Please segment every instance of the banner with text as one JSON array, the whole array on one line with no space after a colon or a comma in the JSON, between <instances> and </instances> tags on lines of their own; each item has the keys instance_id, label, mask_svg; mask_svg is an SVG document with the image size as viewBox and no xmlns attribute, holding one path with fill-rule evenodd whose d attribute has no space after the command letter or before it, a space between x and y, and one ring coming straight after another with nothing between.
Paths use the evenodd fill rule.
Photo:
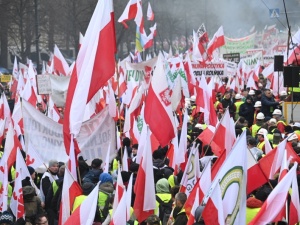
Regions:
<instances>
[{"instance_id":1,"label":"banner with text","mask_svg":"<svg viewBox=\"0 0 300 225\"><path fill-rule=\"evenodd\" d=\"M256 32L248 36L241 38L234 39L232 38L225 37L225 44L222 48L221 46L221 52L222 54L231 53L239 53L242 55L246 54L246 51L249 49L253 49L254 47Z\"/></svg>"},{"instance_id":2,"label":"banner with text","mask_svg":"<svg viewBox=\"0 0 300 225\"><path fill-rule=\"evenodd\" d=\"M193 72L195 76L200 76L203 74L207 77L211 77L218 76L222 77L227 76L226 72L225 65L224 63L210 63L204 64L196 63L192 63Z\"/></svg>"}]
</instances>

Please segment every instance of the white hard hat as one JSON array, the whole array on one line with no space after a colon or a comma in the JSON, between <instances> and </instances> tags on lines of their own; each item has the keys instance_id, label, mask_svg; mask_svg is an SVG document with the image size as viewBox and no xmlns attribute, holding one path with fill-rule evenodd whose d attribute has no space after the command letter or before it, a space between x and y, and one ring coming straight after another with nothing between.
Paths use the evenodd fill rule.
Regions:
<instances>
[{"instance_id":1,"label":"white hard hat","mask_svg":"<svg viewBox=\"0 0 300 225\"><path fill-rule=\"evenodd\" d=\"M263 135L267 135L268 133L268 131L266 129L262 128L258 130L260 131L257 132L257 134Z\"/></svg>"},{"instance_id":2,"label":"white hard hat","mask_svg":"<svg viewBox=\"0 0 300 225\"><path fill-rule=\"evenodd\" d=\"M291 124L292 127L296 127L300 128L300 123L299 122L295 122L292 126Z\"/></svg>"},{"instance_id":3,"label":"white hard hat","mask_svg":"<svg viewBox=\"0 0 300 225\"><path fill-rule=\"evenodd\" d=\"M269 121L269 123L271 123L276 124L277 122L275 118L271 118Z\"/></svg>"},{"instance_id":4,"label":"white hard hat","mask_svg":"<svg viewBox=\"0 0 300 225\"><path fill-rule=\"evenodd\" d=\"M254 90L250 90L249 93L249 95L255 95L255 91Z\"/></svg>"},{"instance_id":5,"label":"white hard hat","mask_svg":"<svg viewBox=\"0 0 300 225\"><path fill-rule=\"evenodd\" d=\"M237 93L235 96L235 99L242 99L242 98L241 94Z\"/></svg>"},{"instance_id":6,"label":"white hard hat","mask_svg":"<svg viewBox=\"0 0 300 225\"><path fill-rule=\"evenodd\" d=\"M200 129L203 130L204 128L202 124L199 123L195 125L195 127Z\"/></svg>"},{"instance_id":7,"label":"white hard hat","mask_svg":"<svg viewBox=\"0 0 300 225\"><path fill-rule=\"evenodd\" d=\"M273 115L280 115L281 117L282 114L281 110L277 109L276 109L273 111Z\"/></svg>"},{"instance_id":8,"label":"white hard hat","mask_svg":"<svg viewBox=\"0 0 300 225\"><path fill-rule=\"evenodd\" d=\"M285 91L281 91L280 94L280 96L286 96L287 94L287 92Z\"/></svg>"},{"instance_id":9,"label":"white hard hat","mask_svg":"<svg viewBox=\"0 0 300 225\"><path fill-rule=\"evenodd\" d=\"M256 119L262 120L266 118L265 117L263 113L261 112L259 112L256 117Z\"/></svg>"},{"instance_id":10,"label":"white hard hat","mask_svg":"<svg viewBox=\"0 0 300 225\"><path fill-rule=\"evenodd\" d=\"M261 107L262 105L261 106L261 101L256 101L254 105L255 109L257 107Z\"/></svg>"},{"instance_id":11,"label":"white hard hat","mask_svg":"<svg viewBox=\"0 0 300 225\"><path fill-rule=\"evenodd\" d=\"M195 97L194 95L190 97L190 101L193 101L193 103L196 99L196 95Z\"/></svg>"},{"instance_id":12,"label":"white hard hat","mask_svg":"<svg viewBox=\"0 0 300 225\"><path fill-rule=\"evenodd\" d=\"M293 133L293 134L289 136L288 141L292 141L297 139L298 141L298 136L297 135Z\"/></svg>"}]
</instances>

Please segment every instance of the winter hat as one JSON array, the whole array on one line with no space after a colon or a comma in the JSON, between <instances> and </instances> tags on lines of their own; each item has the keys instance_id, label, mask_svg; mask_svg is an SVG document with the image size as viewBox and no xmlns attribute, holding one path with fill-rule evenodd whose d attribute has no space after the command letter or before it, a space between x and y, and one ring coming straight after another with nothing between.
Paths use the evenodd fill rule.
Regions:
<instances>
[{"instance_id":1,"label":"winter hat","mask_svg":"<svg viewBox=\"0 0 300 225\"><path fill-rule=\"evenodd\" d=\"M97 168L101 166L102 162L102 160L97 158L95 158L92 162L91 164L92 168Z\"/></svg>"},{"instance_id":2,"label":"winter hat","mask_svg":"<svg viewBox=\"0 0 300 225\"><path fill-rule=\"evenodd\" d=\"M49 163L49 167L55 166L57 164L58 165L59 164L57 160L50 160Z\"/></svg>"},{"instance_id":3,"label":"winter hat","mask_svg":"<svg viewBox=\"0 0 300 225\"><path fill-rule=\"evenodd\" d=\"M5 223L10 224L12 225L13 223L13 218L12 213L11 215L8 211L4 211L0 216L0 224Z\"/></svg>"},{"instance_id":4,"label":"winter hat","mask_svg":"<svg viewBox=\"0 0 300 225\"><path fill-rule=\"evenodd\" d=\"M161 179L157 181L156 186L156 192L159 193L170 193L169 184L168 180L165 178L161 178Z\"/></svg>"},{"instance_id":5,"label":"winter hat","mask_svg":"<svg viewBox=\"0 0 300 225\"><path fill-rule=\"evenodd\" d=\"M82 185L83 195L89 195L91 193L95 186L94 184L90 182L87 182Z\"/></svg>"},{"instance_id":6,"label":"winter hat","mask_svg":"<svg viewBox=\"0 0 300 225\"><path fill-rule=\"evenodd\" d=\"M27 166L28 170L31 176L33 173L35 173L35 171L33 167L29 166Z\"/></svg>"},{"instance_id":7,"label":"winter hat","mask_svg":"<svg viewBox=\"0 0 300 225\"><path fill-rule=\"evenodd\" d=\"M107 173L101 173L99 177L99 180L101 184L108 182L113 183L113 180L111 175Z\"/></svg>"}]
</instances>

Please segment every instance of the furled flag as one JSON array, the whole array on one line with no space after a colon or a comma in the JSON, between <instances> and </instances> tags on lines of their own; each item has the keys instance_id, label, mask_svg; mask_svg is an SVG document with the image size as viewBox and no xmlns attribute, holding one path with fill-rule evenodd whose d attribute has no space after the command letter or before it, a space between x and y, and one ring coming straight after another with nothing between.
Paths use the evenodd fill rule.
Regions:
<instances>
[{"instance_id":1,"label":"furled flag","mask_svg":"<svg viewBox=\"0 0 300 225\"><path fill-rule=\"evenodd\" d=\"M147 18L149 21L153 21L154 19L154 14L151 7L150 2L148 2L147 17Z\"/></svg>"},{"instance_id":2,"label":"furled flag","mask_svg":"<svg viewBox=\"0 0 300 225\"><path fill-rule=\"evenodd\" d=\"M264 203L260 210L248 225L264 225L269 223L273 221L281 210L285 203L289 189L290 189L293 180L296 176L296 170L298 165L296 162L294 165L281 181L280 181L272 191Z\"/></svg>"},{"instance_id":3,"label":"furled flag","mask_svg":"<svg viewBox=\"0 0 300 225\"><path fill-rule=\"evenodd\" d=\"M69 151L70 147L70 133L74 134L75 139L79 132L84 116L86 103L93 97L100 88L104 86L109 79L114 75L115 69L115 56L116 48L113 5L112 0L103 0L98 2L88 27L75 64L71 77L67 94L64 118L64 124L63 128L64 132L64 141L66 150Z\"/></svg>"},{"instance_id":4,"label":"furled flag","mask_svg":"<svg viewBox=\"0 0 300 225\"><path fill-rule=\"evenodd\" d=\"M66 76L67 75L68 75L69 70L69 66L67 62L57 46L56 44L54 47L54 68L55 72L59 75L61 74Z\"/></svg>"},{"instance_id":5,"label":"furled flag","mask_svg":"<svg viewBox=\"0 0 300 225\"><path fill-rule=\"evenodd\" d=\"M13 72L12 73L14 74L12 74L15 79L18 80L19 78L19 72L18 67L17 58L15 55L14 61Z\"/></svg>"},{"instance_id":6,"label":"furled flag","mask_svg":"<svg viewBox=\"0 0 300 225\"><path fill-rule=\"evenodd\" d=\"M82 225L91 225L93 224L97 206L98 195L99 191L99 183L101 182L98 182L91 193L88 196L82 203L72 214L67 220L64 224L65 225L75 225L73 224Z\"/></svg>"},{"instance_id":7,"label":"furled flag","mask_svg":"<svg viewBox=\"0 0 300 225\"><path fill-rule=\"evenodd\" d=\"M0 102L0 119L5 120L5 129L7 129L9 124L11 121L11 113L10 108L5 94L4 91L1 95Z\"/></svg>"},{"instance_id":8,"label":"furled flag","mask_svg":"<svg viewBox=\"0 0 300 225\"><path fill-rule=\"evenodd\" d=\"M135 18L137 13L137 6L138 0L129 0L129 1L124 10L122 14L118 20L118 22L123 24L125 28L128 28L128 24L127 26L126 21L131 20Z\"/></svg>"},{"instance_id":9,"label":"furled flag","mask_svg":"<svg viewBox=\"0 0 300 225\"><path fill-rule=\"evenodd\" d=\"M138 221L141 223L143 221L149 216L153 214L156 207L155 192L154 181L153 166L150 139L150 133L148 128L148 132L146 146L143 154L142 161L140 165L136 179L136 182L134 186L135 195L136 195L133 208Z\"/></svg>"},{"instance_id":10,"label":"furled flag","mask_svg":"<svg viewBox=\"0 0 300 225\"><path fill-rule=\"evenodd\" d=\"M218 48L224 45L225 45L225 39L224 34L223 27L222 25L214 35L210 42L208 44L207 49L207 53L210 57L214 51Z\"/></svg>"},{"instance_id":11,"label":"furled flag","mask_svg":"<svg viewBox=\"0 0 300 225\"><path fill-rule=\"evenodd\" d=\"M298 177L294 176L292 182L291 198L289 214L289 225L293 225L299 222L300 220L300 207L299 198L298 185L297 178Z\"/></svg>"},{"instance_id":12,"label":"furled flag","mask_svg":"<svg viewBox=\"0 0 300 225\"><path fill-rule=\"evenodd\" d=\"M199 195L199 187L196 187L196 196L195 196L191 211L189 218L188 216L188 221L187 225L191 225L195 223L196 222L198 222L194 220L196 219L195 216L195 212L197 208L200 204Z\"/></svg>"},{"instance_id":13,"label":"furled flag","mask_svg":"<svg viewBox=\"0 0 300 225\"><path fill-rule=\"evenodd\" d=\"M173 119L171 102L170 100L172 92L168 87L168 85L165 73L162 54L161 53L158 57L156 68L154 71L153 77L148 91L148 95L146 99L145 108L145 120L149 127L151 131L157 139L161 146L166 146L175 136Z\"/></svg>"},{"instance_id":14,"label":"furled flag","mask_svg":"<svg viewBox=\"0 0 300 225\"><path fill-rule=\"evenodd\" d=\"M73 207L73 203L74 203L76 197L82 194L82 190L80 186L74 178L68 168L66 168L64 177L62 193L60 208L59 224L61 225L65 224L65 223L70 216L70 213Z\"/></svg>"}]
</instances>

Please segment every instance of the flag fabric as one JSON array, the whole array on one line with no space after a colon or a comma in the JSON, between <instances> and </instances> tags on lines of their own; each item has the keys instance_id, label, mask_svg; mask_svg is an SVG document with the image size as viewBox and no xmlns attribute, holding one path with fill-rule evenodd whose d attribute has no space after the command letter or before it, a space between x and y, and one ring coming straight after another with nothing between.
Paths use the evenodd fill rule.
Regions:
<instances>
[{"instance_id":1,"label":"flag fabric","mask_svg":"<svg viewBox=\"0 0 300 225\"><path fill-rule=\"evenodd\" d=\"M293 225L299 222L300 220L300 207L299 198L298 185L297 178L298 177L294 176L292 182L291 198L289 216L289 225Z\"/></svg>"},{"instance_id":2,"label":"flag fabric","mask_svg":"<svg viewBox=\"0 0 300 225\"><path fill-rule=\"evenodd\" d=\"M7 210L8 202L8 184L9 186L8 177L8 167L6 162L2 162L3 160L3 156L0 160L1 165L0 168L0 176L2 183L0 190L0 211L2 211L2 212Z\"/></svg>"},{"instance_id":3,"label":"flag fabric","mask_svg":"<svg viewBox=\"0 0 300 225\"><path fill-rule=\"evenodd\" d=\"M157 139L161 146L166 146L175 136L173 119L171 102L170 100L172 91L169 90L167 80L165 74L162 55L160 54L158 57L157 65L152 78L145 104L145 120L149 127L151 131Z\"/></svg>"},{"instance_id":4,"label":"flag fabric","mask_svg":"<svg viewBox=\"0 0 300 225\"><path fill-rule=\"evenodd\" d=\"M122 171L127 171L128 173L128 155L127 148L125 145L122 161Z\"/></svg>"},{"instance_id":5,"label":"flag fabric","mask_svg":"<svg viewBox=\"0 0 300 225\"><path fill-rule=\"evenodd\" d=\"M88 196L82 203L72 214L67 220L64 224L65 225L72 225L76 224L81 225L92 225L93 223L96 211L98 197L99 189L99 183L101 182L98 182L91 193Z\"/></svg>"},{"instance_id":6,"label":"flag fabric","mask_svg":"<svg viewBox=\"0 0 300 225\"><path fill-rule=\"evenodd\" d=\"M194 61L203 61L202 55L199 48L199 38L196 32L193 29L193 51L192 53Z\"/></svg>"},{"instance_id":7,"label":"flag fabric","mask_svg":"<svg viewBox=\"0 0 300 225\"><path fill-rule=\"evenodd\" d=\"M296 169L298 165L296 162L294 165L286 175L276 186L270 194L264 203L260 210L248 225L264 225L269 223L273 221L277 216L280 211L283 207L285 203L289 189L291 186L293 180L296 175Z\"/></svg>"},{"instance_id":8,"label":"flag fabric","mask_svg":"<svg viewBox=\"0 0 300 225\"><path fill-rule=\"evenodd\" d=\"M147 14L147 18L149 21L153 21L154 19L154 14L152 8L150 4L150 2L148 2Z\"/></svg>"},{"instance_id":9,"label":"flag fabric","mask_svg":"<svg viewBox=\"0 0 300 225\"><path fill-rule=\"evenodd\" d=\"M300 53L300 28L292 37L288 47L290 49L287 49L284 55L284 62L288 65L292 64L296 59L296 55ZM289 54L287 55L287 50Z\"/></svg>"},{"instance_id":10,"label":"flag fabric","mask_svg":"<svg viewBox=\"0 0 300 225\"><path fill-rule=\"evenodd\" d=\"M112 213L113 215L116 210L118 206L118 205L120 202L125 190L124 188L125 188L122 178L121 174L121 170L119 166L118 168L117 175L117 179L115 191L113 206L113 213Z\"/></svg>"},{"instance_id":11,"label":"flag fabric","mask_svg":"<svg viewBox=\"0 0 300 225\"><path fill-rule=\"evenodd\" d=\"M113 6L112 0L103 0L98 2L88 27L83 42L79 51L75 66L72 72L66 99L66 103L64 117L64 143L68 154L70 143L70 133L74 134L74 138L78 134L84 117L84 109L87 103L96 93L115 73L115 60L114 56L116 49Z\"/></svg>"},{"instance_id":12,"label":"flag fabric","mask_svg":"<svg viewBox=\"0 0 300 225\"><path fill-rule=\"evenodd\" d=\"M118 22L123 24L125 28L128 28L128 24L127 26L126 21L131 20L135 18L137 13L137 6L138 0L129 0L129 1L124 10L122 14L118 20Z\"/></svg>"},{"instance_id":13,"label":"flag fabric","mask_svg":"<svg viewBox=\"0 0 300 225\"><path fill-rule=\"evenodd\" d=\"M67 221L70 216L70 212L72 211L73 205L74 202L76 197L82 194L82 190L80 186L74 178L68 168L66 168L65 171L64 179L63 184L62 194L60 206L59 223L59 225L63 225Z\"/></svg>"},{"instance_id":14,"label":"flag fabric","mask_svg":"<svg viewBox=\"0 0 300 225\"><path fill-rule=\"evenodd\" d=\"M56 44L54 47L54 69L58 75L62 74L63 75L68 75L70 69L68 64L64 57L57 46Z\"/></svg>"},{"instance_id":15,"label":"flag fabric","mask_svg":"<svg viewBox=\"0 0 300 225\"><path fill-rule=\"evenodd\" d=\"M244 131L236 142L229 154L216 175L212 183L211 189L205 197L204 203L207 203L206 208L208 207L206 217L204 215L204 218L207 224L213 224L206 221L216 221L215 224L220 224L220 219L218 223L217 223L216 219L218 218L217 214L219 209L223 204L223 214L224 216L223 223L230 224L246 224L246 200L247 166L247 150L246 131ZM219 185L221 190L222 196L222 204L216 203L212 200L212 205L208 204L207 199L212 196L212 189L217 185ZM215 207L217 207L217 212Z\"/></svg>"},{"instance_id":16,"label":"flag fabric","mask_svg":"<svg viewBox=\"0 0 300 225\"><path fill-rule=\"evenodd\" d=\"M177 165L179 166L180 164L185 162L185 154L187 151L187 137L188 131L187 129L189 116L187 110L185 110L184 114L184 118L183 120L181 132L179 144L178 149L178 153L176 150L176 152L174 151L175 162L174 166ZM176 168L174 167L173 167L174 169Z\"/></svg>"},{"instance_id":17,"label":"flag fabric","mask_svg":"<svg viewBox=\"0 0 300 225\"><path fill-rule=\"evenodd\" d=\"M136 196L135 199L133 208L137 219L140 223L146 219L150 215L154 214L154 210L156 207L155 193L154 180L153 170L152 153L150 146L151 146L150 141L150 133L148 129L147 140L142 159L137 175L136 180L134 187L134 191Z\"/></svg>"},{"instance_id":18,"label":"flag fabric","mask_svg":"<svg viewBox=\"0 0 300 225\"><path fill-rule=\"evenodd\" d=\"M113 215L111 220L110 225L122 225L126 224L127 218L127 214L123 212L126 212L126 207L127 207L126 203L127 199L126 198L126 194L123 194L117 207ZM123 191L126 193L125 187L123 187Z\"/></svg>"},{"instance_id":19,"label":"flag fabric","mask_svg":"<svg viewBox=\"0 0 300 225\"><path fill-rule=\"evenodd\" d=\"M210 224L223 225L225 224L224 211L224 207L222 201L222 194L219 183L217 182L214 187L210 190L210 195L209 199L208 199L203 211L202 216L205 222L205 224Z\"/></svg>"},{"instance_id":20,"label":"flag fabric","mask_svg":"<svg viewBox=\"0 0 300 225\"><path fill-rule=\"evenodd\" d=\"M150 29L150 33L146 40L146 43L144 45L144 49L146 49L152 47L154 42L154 38L156 35L157 34L156 27L157 26L156 23L151 27L148 29Z\"/></svg>"},{"instance_id":21,"label":"flag fabric","mask_svg":"<svg viewBox=\"0 0 300 225\"><path fill-rule=\"evenodd\" d=\"M74 179L77 181L77 173L76 169L77 163L78 165L76 154L75 152L74 141L76 141L71 133L71 141L70 145L69 156L68 165L67 165L69 170L71 173Z\"/></svg>"},{"instance_id":22,"label":"flag fabric","mask_svg":"<svg viewBox=\"0 0 300 225\"><path fill-rule=\"evenodd\" d=\"M109 168L110 156L110 145L109 143L108 151L107 151L105 160L103 170L104 173L108 173L109 172Z\"/></svg>"},{"instance_id":23,"label":"flag fabric","mask_svg":"<svg viewBox=\"0 0 300 225\"><path fill-rule=\"evenodd\" d=\"M17 56L15 56L14 60L14 64L12 73L13 77L17 80L19 79L19 72L18 67Z\"/></svg>"},{"instance_id":24,"label":"flag fabric","mask_svg":"<svg viewBox=\"0 0 300 225\"><path fill-rule=\"evenodd\" d=\"M200 204L199 195L199 187L197 187L196 190L196 196L195 196L193 204L190 215L188 217L188 221L187 225L191 225L195 223L196 222L198 221L195 221L195 212L197 208Z\"/></svg>"},{"instance_id":25,"label":"flag fabric","mask_svg":"<svg viewBox=\"0 0 300 225\"><path fill-rule=\"evenodd\" d=\"M223 27L222 25L214 35L210 42L208 43L207 48L207 53L210 57L214 51L218 48L224 45L225 45L225 39L224 34Z\"/></svg>"},{"instance_id":26,"label":"flag fabric","mask_svg":"<svg viewBox=\"0 0 300 225\"><path fill-rule=\"evenodd\" d=\"M16 175L14 183L14 189L12 195L11 201L10 203L10 207L16 219L23 218L25 215L24 203L22 185L22 176L21 174L23 169L27 169L28 168L23 168L21 167L22 163L19 161L23 160L23 158L21 154L20 149L17 150L16 165Z\"/></svg>"}]
</instances>

